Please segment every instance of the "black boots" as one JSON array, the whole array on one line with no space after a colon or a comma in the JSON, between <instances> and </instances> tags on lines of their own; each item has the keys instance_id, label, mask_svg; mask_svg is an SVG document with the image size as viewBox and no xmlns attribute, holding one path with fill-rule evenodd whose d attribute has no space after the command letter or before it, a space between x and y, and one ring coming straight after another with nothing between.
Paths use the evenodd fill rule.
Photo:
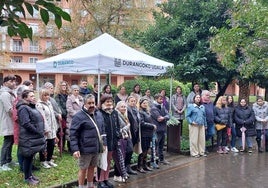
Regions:
<instances>
[{"instance_id":1,"label":"black boots","mask_svg":"<svg viewBox=\"0 0 268 188\"><path fill-rule=\"evenodd\" d=\"M152 169L151 168L147 166L147 153L143 158L143 169L146 171L152 171Z\"/></svg>"},{"instance_id":2,"label":"black boots","mask_svg":"<svg viewBox=\"0 0 268 188\"><path fill-rule=\"evenodd\" d=\"M146 173L143 168L142 166L143 160L143 154L140 154L138 157L137 171L141 173Z\"/></svg>"},{"instance_id":3,"label":"black boots","mask_svg":"<svg viewBox=\"0 0 268 188\"><path fill-rule=\"evenodd\" d=\"M131 169L130 165L126 165L126 170L128 174L133 175L137 175L137 172Z\"/></svg>"},{"instance_id":4,"label":"black boots","mask_svg":"<svg viewBox=\"0 0 268 188\"><path fill-rule=\"evenodd\" d=\"M263 148L261 146L261 139L260 138L256 138L257 143L258 147L258 152L261 153L263 152Z\"/></svg>"}]
</instances>

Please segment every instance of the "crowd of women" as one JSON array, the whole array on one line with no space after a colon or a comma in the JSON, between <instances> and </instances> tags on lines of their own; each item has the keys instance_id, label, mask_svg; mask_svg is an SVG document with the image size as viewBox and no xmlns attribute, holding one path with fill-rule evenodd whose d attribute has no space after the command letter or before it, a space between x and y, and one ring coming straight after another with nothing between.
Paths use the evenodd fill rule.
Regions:
<instances>
[{"instance_id":1,"label":"crowd of women","mask_svg":"<svg viewBox=\"0 0 268 188\"><path fill-rule=\"evenodd\" d=\"M181 126L180 134L182 135L183 125L183 119L187 119L189 126L190 155L194 157L207 156L206 141L217 135L217 153L226 155L229 151L236 152L252 151L253 146L252 137L256 136L257 143L259 152L268 151L267 141L268 103L264 101L262 97L257 97L257 101L251 108L245 99L241 99L235 107L232 96L220 96L214 105L210 98L210 92L206 90L201 90L198 84L194 84L193 91L185 98L182 89L179 85L170 99L165 96L164 88L152 97L149 89L144 90L145 94L141 94L141 87L138 83L133 87L133 91L128 95L124 86L120 87L116 95L112 94L110 85L104 85L98 104L98 84L94 84L92 92L88 88L87 81L81 81L80 86L76 85L69 86L66 81L61 81L54 91L54 85L48 82L43 85L37 100L33 91L33 82L25 81L22 85L18 86L15 95L13 86L8 89L14 97L12 113L14 128L13 134L14 142L18 144L18 159L20 167L24 174L25 181L30 184L38 184L40 179L32 174L34 155L39 152L40 165L44 168L58 167L53 158L54 149L57 144L59 151L74 152L70 141L72 121L76 113L86 108L84 97L91 93L95 100L96 110L100 111L103 119L105 129L107 153L106 160L106 168L98 168L95 179L99 182L97 187L114 187L109 180L109 173L112 158L114 162L114 181L121 182L126 182L130 175L137 175L137 172L144 173L160 168L160 164L169 165L163 154L167 125L170 116L168 112L170 107L172 115L176 118ZM131 169L131 160L134 151L138 154L137 171ZM12 170L1 159L2 170Z\"/></svg>"},{"instance_id":2,"label":"crowd of women","mask_svg":"<svg viewBox=\"0 0 268 188\"><path fill-rule=\"evenodd\" d=\"M268 121L268 104L261 96L257 96L257 100L252 106L243 98L239 100L237 105L234 105L234 101L233 97L229 95L225 96L220 96L216 102L215 107L210 98L210 92L206 90L201 91L198 84L195 84L193 90L189 95L187 99L188 103L186 118L187 118L189 124L190 154L194 157L207 156L207 152L205 143L212 138L215 133L216 135L218 151L219 154L227 154L229 151L234 152L246 152L253 153L253 140L256 139L257 143L258 152L268 151L268 141L267 143L268 135L267 131ZM194 101L190 101L192 96ZM239 143L236 143L237 139Z\"/></svg>"}]
</instances>

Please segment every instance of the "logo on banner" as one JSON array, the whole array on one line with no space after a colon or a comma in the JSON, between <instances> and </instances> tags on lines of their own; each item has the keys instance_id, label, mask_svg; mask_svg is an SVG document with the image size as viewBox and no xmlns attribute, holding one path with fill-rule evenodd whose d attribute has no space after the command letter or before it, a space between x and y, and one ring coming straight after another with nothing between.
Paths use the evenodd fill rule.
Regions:
<instances>
[{"instance_id":1,"label":"logo on banner","mask_svg":"<svg viewBox=\"0 0 268 188\"><path fill-rule=\"evenodd\" d=\"M115 67L139 67L143 69L158 70L163 70L166 68L163 66L153 65L146 63L145 63L141 61L140 62L127 60L123 60L118 58L114 58L114 63Z\"/></svg>"},{"instance_id":2,"label":"logo on banner","mask_svg":"<svg viewBox=\"0 0 268 188\"><path fill-rule=\"evenodd\" d=\"M114 62L115 67L121 67L121 59L116 58L115 57Z\"/></svg>"},{"instance_id":3,"label":"logo on banner","mask_svg":"<svg viewBox=\"0 0 268 188\"><path fill-rule=\"evenodd\" d=\"M72 60L62 60L60 61L54 61L53 64L53 68L54 68L67 67L65 66L71 67L69 66L74 64L74 61Z\"/></svg>"}]
</instances>

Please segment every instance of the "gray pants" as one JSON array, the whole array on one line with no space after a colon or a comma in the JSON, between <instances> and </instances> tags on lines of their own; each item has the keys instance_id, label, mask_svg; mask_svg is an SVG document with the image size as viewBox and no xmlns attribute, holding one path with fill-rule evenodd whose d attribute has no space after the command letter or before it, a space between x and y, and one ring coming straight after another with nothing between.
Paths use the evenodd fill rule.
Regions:
<instances>
[{"instance_id":1,"label":"gray pants","mask_svg":"<svg viewBox=\"0 0 268 188\"><path fill-rule=\"evenodd\" d=\"M12 148L14 141L14 136L12 135L7 135L9 136L4 136L4 139L1 151L1 166L7 163L10 163L12 160Z\"/></svg>"}]
</instances>

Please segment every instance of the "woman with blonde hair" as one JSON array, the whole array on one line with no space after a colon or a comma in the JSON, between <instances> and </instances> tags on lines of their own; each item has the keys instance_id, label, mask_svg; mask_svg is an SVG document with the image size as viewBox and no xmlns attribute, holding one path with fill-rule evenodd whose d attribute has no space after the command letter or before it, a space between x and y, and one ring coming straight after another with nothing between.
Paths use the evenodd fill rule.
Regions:
<instances>
[{"instance_id":1,"label":"woman with blonde hair","mask_svg":"<svg viewBox=\"0 0 268 188\"><path fill-rule=\"evenodd\" d=\"M218 151L216 151L220 154L226 154L229 152L226 150L227 142L227 128L232 126L232 117L229 109L227 105L227 101L226 96L220 96L217 101L216 104L214 112L214 119L216 126L218 123L219 124L224 126L226 126L220 129L217 129L217 126L216 127L217 131L217 141Z\"/></svg>"},{"instance_id":2,"label":"woman with blonde hair","mask_svg":"<svg viewBox=\"0 0 268 188\"><path fill-rule=\"evenodd\" d=\"M40 160L43 167L46 168L56 167L57 165L52 160L51 161L54 150L56 135L57 128L57 123L54 112L53 107L50 101L49 102L50 96L50 91L46 89L41 89L40 94L40 98L36 105L36 109L40 112L44 120L46 144L46 156L44 152L40 152L39 154L40 156Z\"/></svg>"}]
</instances>

